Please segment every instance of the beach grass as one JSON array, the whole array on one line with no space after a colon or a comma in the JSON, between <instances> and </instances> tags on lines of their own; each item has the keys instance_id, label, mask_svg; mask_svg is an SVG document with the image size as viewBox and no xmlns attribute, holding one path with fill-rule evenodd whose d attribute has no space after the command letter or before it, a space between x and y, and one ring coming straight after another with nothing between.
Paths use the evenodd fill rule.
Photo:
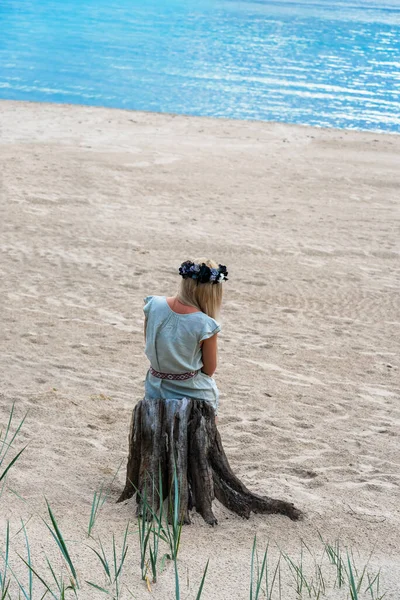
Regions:
<instances>
[{"instance_id":1,"label":"beach grass","mask_svg":"<svg viewBox=\"0 0 400 600\"><path fill-rule=\"evenodd\" d=\"M110 495L108 487L103 483L94 495L90 509L89 528L76 543L80 546L72 553L58 519L49 502L45 499L47 519L38 515L44 529L48 533L57 551L45 555L30 543L27 524L21 519L21 526L13 533L8 519L0 540L0 600L20 600L41 600L46 597L61 600L73 599L86 600L89 588L115 600L121 600L126 593L135 598L135 592L124 574L126 564L136 560L130 552L129 536L134 535L139 548L139 570L146 589L151 593L153 585L158 583L167 561L173 564L173 584L175 600L201 600L205 589L210 560L205 565L198 588L183 595L180 574L180 555L183 527L180 517L179 481L175 470L173 474L172 493L167 500L168 509L164 510L161 472L157 486L154 481L149 488L152 496L150 501L146 485L141 496L137 520L137 530L131 531L129 520L120 537L112 533L111 540L93 536L92 532L100 512ZM249 552L250 566L248 599L253 600L320 600L324 598L339 600L383 600L385 594L381 589L381 571L370 569L371 553L366 562L356 559L356 552L340 540L327 541L318 533L318 546L311 547L300 538L298 557L281 549L270 539L260 551L256 534ZM3 465L16 440L26 417L24 417L13 430L14 408L13 404L1 441L1 457ZM91 560L77 561L72 555L87 556L86 552L97 558L100 574L84 572ZM10 470L26 447L16 452L3 469L3 486ZM24 541L23 550L13 547L13 540L22 532ZM160 504L160 509L156 512L152 506ZM153 503L157 493L159 502ZM88 533L92 543L87 542Z\"/></svg>"},{"instance_id":2,"label":"beach grass","mask_svg":"<svg viewBox=\"0 0 400 600\"><path fill-rule=\"evenodd\" d=\"M88 526L88 537L90 537L93 529L95 525L99 512L106 502L111 492L112 486L117 476L122 464L122 460L114 475L110 483L107 485L105 481L102 482L97 490L95 490L93 497L91 509Z\"/></svg>"},{"instance_id":3,"label":"beach grass","mask_svg":"<svg viewBox=\"0 0 400 600\"><path fill-rule=\"evenodd\" d=\"M381 592L380 571L369 570L369 562L358 564L351 549L342 547L340 540L330 543L321 541L319 549L321 557L317 559L310 551L306 557L304 541L300 540L299 557L295 557L279 550L273 561L270 556L271 539L263 551L259 552L256 535L250 553L249 600L294 600L303 599L318 600L325 598L360 600L383 600L385 594ZM96 546L87 544L83 541L78 553L82 555L87 549L95 555L103 575L97 580L84 573L84 565L75 564L53 511L47 502L47 510L50 517L50 524L43 519L44 525L57 547L64 565L60 573L57 560L45 556L45 565L34 566L33 557L37 550L30 545L26 525L22 522L26 550L25 557L15 551L15 557L19 558L19 565L10 560L12 550L10 525L8 521L0 551L0 600L15 600L10 590L17 588L25 600L35 599L33 580L37 580L42 594L57 600L65 600L70 597L85 600L88 587L94 589L115 600L120 600L125 590L132 594L130 582L123 580L123 570L127 561L131 562L132 557L129 553L128 537L130 533L130 522L126 525L121 540L114 534L108 544L111 548L107 552L105 541L99 537L95 541ZM173 562L175 600L190 598L200 600L204 591L209 565L208 559L202 574L199 587L192 596L182 595L179 571L178 542L173 532L174 524L168 524L157 519L144 520L139 516L139 522L146 523L145 530L139 525L138 543L141 548L139 569L149 593L161 575L165 558ZM161 544L165 544L165 552L159 559ZM166 533L170 527L170 539ZM82 574L79 581L77 571ZM175 528L179 533L179 524Z\"/></svg>"},{"instance_id":4,"label":"beach grass","mask_svg":"<svg viewBox=\"0 0 400 600\"><path fill-rule=\"evenodd\" d=\"M362 569L357 563L352 549L344 546L339 539L332 543L325 542L320 535L319 559L304 541L300 539L300 549L298 559L280 550L274 565L268 561L269 541L260 562L257 547L257 539L255 535L253 544L251 558L249 600L258 600L261 594L268 600L287 599L287 590L283 591L282 586L281 567L283 563L286 567L285 580L289 579L292 592L290 598L317 600L328 597L338 599L362 600L368 598L372 600L382 600L385 595L380 592L380 569L376 572L369 570L369 564L373 553L362 565Z\"/></svg>"},{"instance_id":5,"label":"beach grass","mask_svg":"<svg viewBox=\"0 0 400 600\"><path fill-rule=\"evenodd\" d=\"M14 449L13 445L25 421L27 414L20 420L13 433L13 423L14 419L15 403L13 403L10 412L6 426L0 430L0 484L2 484L0 490L0 497L3 491L7 474L25 450L26 446L19 450L17 454L7 463L7 457L10 451Z\"/></svg>"},{"instance_id":6,"label":"beach grass","mask_svg":"<svg viewBox=\"0 0 400 600\"><path fill-rule=\"evenodd\" d=\"M114 533L112 536L112 543L111 558L107 558L105 550L100 538L98 538L98 543L100 548L100 552L91 546L91 549L99 560L106 578L108 585L106 589L97 583L87 580L85 581L89 586L98 590L118 600L120 599L122 588L121 577L122 579L122 572L126 559L128 551L128 546L127 541L130 523L128 522L124 532L122 546L120 553L117 552L117 546Z\"/></svg>"}]
</instances>

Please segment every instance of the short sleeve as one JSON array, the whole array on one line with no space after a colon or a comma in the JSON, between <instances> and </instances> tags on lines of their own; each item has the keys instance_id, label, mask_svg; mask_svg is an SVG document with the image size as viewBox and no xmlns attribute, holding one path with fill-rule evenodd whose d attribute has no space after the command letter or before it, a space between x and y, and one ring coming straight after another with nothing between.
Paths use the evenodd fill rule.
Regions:
<instances>
[{"instance_id":1,"label":"short sleeve","mask_svg":"<svg viewBox=\"0 0 400 600\"><path fill-rule=\"evenodd\" d=\"M146 316L148 315L151 305L153 298L153 296L146 296L148 297L144 298L144 305L143 310Z\"/></svg>"},{"instance_id":2,"label":"short sleeve","mask_svg":"<svg viewBox=\"0 0 400 600\"><path fill-rule=\"evenodd\" d=\"M204 341L204 340L208 339L221 331L221 326L213 319L212 318L208 318L206 323L203 328L201 333L200 342Z\"/></svg>"}]
</instances>

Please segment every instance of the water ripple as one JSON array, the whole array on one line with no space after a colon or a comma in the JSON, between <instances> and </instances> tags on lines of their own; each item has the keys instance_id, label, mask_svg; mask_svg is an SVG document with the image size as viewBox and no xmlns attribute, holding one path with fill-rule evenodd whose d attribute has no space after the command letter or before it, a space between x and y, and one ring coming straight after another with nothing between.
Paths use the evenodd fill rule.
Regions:
<instances>
[{"instance_id":1,"label":"water ripple","mask_svg":"<svg viewBox=\"0 0 400 600\"><path fill-rule=\"evenodd\" d=\"M400 132L400 8L397 0L365 0L333 1L328 4L323 0L250 0L170 0L166 2L159 0L65 0L62 4L53 0L2 0L0 7L0 98L101 105L141 110L248 119L270 120L324 126Z\"/></svg>"}]
</instances>

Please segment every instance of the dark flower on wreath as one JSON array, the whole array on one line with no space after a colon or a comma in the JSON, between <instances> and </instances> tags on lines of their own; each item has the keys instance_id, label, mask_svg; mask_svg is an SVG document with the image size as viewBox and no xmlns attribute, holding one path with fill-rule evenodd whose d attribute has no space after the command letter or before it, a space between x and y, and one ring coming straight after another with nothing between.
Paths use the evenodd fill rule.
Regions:
<instances>
[{"instance_id":1,"label":"dark flower on wreath","mask_svg":"<svg viewBox=\"0 0 400 600\"><path fill-rule=\"evenodd\" d=\"M185 279L192 276L193 270L192 272L192 268L196 265L190 261L186 261L181 264L181 265L179 269L179 272L181 276Z\"/></svg>"},{"instance_id":2,"label":"dark flower on wreath","mask_svg":"<svg viewBox=\"0 0 400 600\"><path fill-rule=\"evenodd\" d=\"M221 283L227 279L228 272L225 265L219 265L218 269L208 267L205 263L199 264L188 261L183 262L179 268L179 273L184 279L191 278L197 281L197 283Z\"/></svg>"},{"instance_id":3,"label":"dark flower on wreath","mask_svg":"<svg viewBox=\"0 0 400 600\"><path fill-rule=\"evenodd\" d=\"M200 270L198 274L198 282L201 283L208 283L210 280L211 273L211 269L204 263L203 262L200 266Z\"/></svg>"}]
</instances>

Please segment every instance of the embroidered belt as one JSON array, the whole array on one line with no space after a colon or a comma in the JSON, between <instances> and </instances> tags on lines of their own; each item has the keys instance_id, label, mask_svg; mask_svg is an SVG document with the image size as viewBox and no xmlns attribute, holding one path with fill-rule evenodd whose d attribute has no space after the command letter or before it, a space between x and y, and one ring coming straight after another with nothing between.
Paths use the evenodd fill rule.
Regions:
<instances>
[{"instance_id":1,"label":"embroidered belt","mask_svg":"<svg viewBox=\"0 0 400 600\"><path fill-rule=\"evenodd\" d=\"M173 380L177 380L182 381L187 380L194 377L197 373L197 371L183 373L181 374L171 374L159 372L154 369L150 366L149 370L152 375L160 379Z\"/></svg>"}]
</instances>

